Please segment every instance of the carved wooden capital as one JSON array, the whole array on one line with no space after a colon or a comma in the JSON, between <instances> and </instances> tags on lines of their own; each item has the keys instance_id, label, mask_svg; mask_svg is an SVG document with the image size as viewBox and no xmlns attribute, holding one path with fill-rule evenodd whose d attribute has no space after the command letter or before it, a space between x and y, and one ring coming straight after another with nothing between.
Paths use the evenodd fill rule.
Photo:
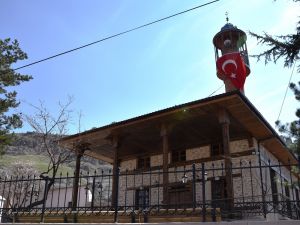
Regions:
<instances>
[{"instance_id":1,"label":"carved wooden capital","mask_svg":"<svg viewBox=\"0 0 300 225\"><path fill-rule=\"evenodd\" d=\"M111 144L113 147L113 148L117 149L119 147L120 143L120 141L118 135L113 135L111 139Z\"/></svg>"},{"instance_id":2,"label":"carved wooden capital","mask_svg":"<svg viewBox=\"0 0 300 225\"><path fill-rule=\"evenodd\" d=\"M78 157L79 155L80 157L83 156L83 155L86 150L90 150L90 143L83 142L78 144L77 144L75 148L75 151Z\"/></svg>"},{"instance_id":3,"label":"carved wooden capital","mask_svg":"<svg viewBox=\"0 0 300 225\"><path fill-rule=\"evenodd\" d=\"M169 124L163 123L161 126L160 135L161 137L165 136L169 136L167 135L171 132L172 126Z\"/></svg>"},{"instance_id":4,"label":"carved wooden capital","mask_svg":"<svg viewBox=\"0 0 300 225\"><path fill-rule=\"evenodd\" d=\"M224 109L220 109L218 112L218 117L219 123L224 124L230 124L230 119L228 114L226 110Z\"/></svg>"}]
</instances>

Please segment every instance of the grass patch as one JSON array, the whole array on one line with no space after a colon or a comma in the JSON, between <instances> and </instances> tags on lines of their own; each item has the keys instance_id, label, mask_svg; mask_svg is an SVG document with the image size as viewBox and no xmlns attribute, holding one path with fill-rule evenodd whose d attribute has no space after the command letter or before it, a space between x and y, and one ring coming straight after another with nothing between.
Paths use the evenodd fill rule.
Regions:
<instances>
[{"instance_id":1,"label":"grass patch","mask_svg":"<svg viewBox=\"0 0 300 225\"><path fill-rule=\"evenodd\" d=\"M17 161L26 162L30 162L35 169L41 173L47 171L49 160L49 158L45 156L39 155L19 155L15 156L11 155L3 155L2 159L1 157L0 160L0 164L3 169L4 167L4 169L12 164ZM65 165L61 165L59 170L58 171L57 176L59 176L61 172L62 174L62 176L66 176L67 172L71 177L73 174L73 169Z\"/></svg>"}]
</instances>

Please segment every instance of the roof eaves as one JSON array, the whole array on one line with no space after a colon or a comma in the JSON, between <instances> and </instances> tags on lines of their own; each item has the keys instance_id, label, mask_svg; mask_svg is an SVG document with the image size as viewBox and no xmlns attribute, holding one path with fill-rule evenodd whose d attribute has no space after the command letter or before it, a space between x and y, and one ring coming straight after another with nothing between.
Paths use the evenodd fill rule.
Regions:
<instances>
[{"instance_id":1,"label":"roof eaves","mask_svg":"<svg viewBox=\"0 0 300 225\"><path fill-rule=\"evenodd\" d=\"M161 114L162 113L170 112L174 110L191 106L196 104L203 103L219 99L230 96L238 95L241 96L242 94L238 91L231 91L233 92L229 92L222 94L213 96L194 101L181 104L170 107L160 110L159 110L146 114L131 118L121 121L113 123L100 127L89 130L66 137L61 139L61 141L67 140L73 138L83 135L87 134L92 133L106 129L112 128L116 128L121 125L139 120L145 119L145 118Z\"/></svg>"}]
</instances>

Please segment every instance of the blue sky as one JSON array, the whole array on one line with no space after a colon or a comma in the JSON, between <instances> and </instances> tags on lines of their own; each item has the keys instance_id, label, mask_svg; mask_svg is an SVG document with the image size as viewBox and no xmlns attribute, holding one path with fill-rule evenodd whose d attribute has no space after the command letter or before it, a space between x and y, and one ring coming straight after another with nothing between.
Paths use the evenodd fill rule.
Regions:
<instances>
[{"instance_id":1,"label":"blue sky","mask_svg":"<svg viewBox=\"0 0 300 225\"><path fill-rule=\"evenodd\" d=\"M86 130L172 106L207 97L223 83L215 76L214 48L212 42L213 37L225 23L225 11L229 12L230 22L246 32L251 31L259 33L281 34L294 32L300 9L299 5L289 0L274 1L270 0L254 0L250 1L232 0L222 0L216 3L154 25L48 61L20 70L23 73L31 74L34 79L17 87L18 97L22 102L18 110L29 115L34 111L26 102L36 105L41 99L54 115L58 109L57 103L66 101L68 95L73 95L74 101L71 108L75 113L69 128L70 133L77 133L77 112L82 111L81 130ZM28 54L29 59L13 66L17 67L125 30L196 6L208 2L203 0L184 1L180 0L152 0L100 1L96 0L76 1L1 0L0 19L1 23L0 38L18 38L22 49ZM283 68L282 62L266 65L250 58L251 74L246 80L245 89L246 95L272 126L276 120L292 68ZM280 119L287 122L295 119L294 112L298 103L293 99L293 94L289 90ZM257 46L256 40L248 35L248 50L251 55L263 50L263 46ZM31 130L27 124L17 132ZM295 70L293 77L294 82L300 79ZM225 93L223 88L214 94Z\"/></svg>"}]
</instances>

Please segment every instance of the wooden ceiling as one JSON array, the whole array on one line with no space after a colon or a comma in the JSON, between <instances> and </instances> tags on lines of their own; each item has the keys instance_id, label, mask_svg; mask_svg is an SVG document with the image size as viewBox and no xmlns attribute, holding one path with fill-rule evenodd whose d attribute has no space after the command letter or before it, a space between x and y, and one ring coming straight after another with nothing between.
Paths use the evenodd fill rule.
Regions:
<instances>
[{"instance_id":1,"label":"wooden ceiling","mask_svg":"<svg viewBox=\"0 0 300 225\"><path fill-rule=\"evenodd\" d=\"M290 154L276 133L272 128L245 96L238 92L232 92L192 102L148 114L127 120L77 134L62 139L60 143L70 149L74 149L75 143L88 143L90 147L84 154L112 163L113 162L114 148L110 138L114 135L117 135L119 140L119 157L124 159L134 155L153 154L162 152L162 139L160 135L162 124L167 124L169 128L169 146L170 150L182 149L195 147L221 141L221 126L218 120L218 113L220 109L225 109L228 113L230 117L230 139L235 140L245 138L254 137L258 140L265 140L266 147L271 148L274 154L278 157L283 157L294 161L294 157Z\"/></svg>"}]
</instances>

